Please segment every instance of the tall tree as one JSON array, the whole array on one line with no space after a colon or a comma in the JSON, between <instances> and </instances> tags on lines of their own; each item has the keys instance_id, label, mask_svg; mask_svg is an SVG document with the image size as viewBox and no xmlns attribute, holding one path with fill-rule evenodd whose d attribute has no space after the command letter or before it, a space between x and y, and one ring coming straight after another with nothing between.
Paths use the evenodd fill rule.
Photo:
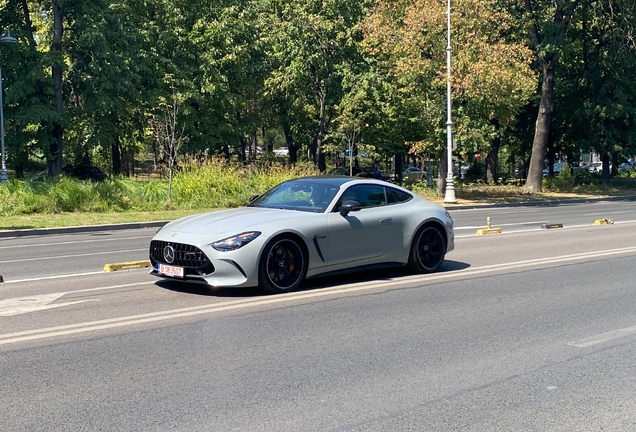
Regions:
<instances>
[{"instance_id":1,"label":"tall tree","mask_svg":"<svg viewBox=\"0 0 636 432\"><path fill-rule=\"evenodd\" d=\"M323 146L331 129L331 120L335 115L334 106L338 104L342 96L343 68L356 56L357 44L361 36L356 25L363 16L362 1L341 2L334 0L321 1L315 0L301 0L285 1L273 0L267 3L271 18L270 37L271 56L275 61L275 68L267 82L270 94L277 93L279 98L284 97L289 101L288 106L305 111L305 114L297 117L311 117L314 124L310 141L315 144L316 163L320 171L326 171L326 164ZM281 91L274 91L275 86Z\"/></svg>"},{"instance_id":2,"label":"tall tree","mask_svg":"<svg viewBox=\"0 0 636 432\"><path fill-rule=\"evenodd\" d=\"M577 152L592 152L600 155L604 164L602 173L604 182L609 185L611 172L610 161L615 168L623 158L636 154L636 84L633 80L624 78L636 74L636 17L633 3L619 0L581 4L581 11L573 21L570 31L572 42L565 53L561 66L561 77L557 82L561 90L556 90L557 100L561 106L572 107L557 113L557 119L563 142L571 144Z\"/></svg>"},{"instance_id":3,"label":"tall tree","mask_svg":"<svg viewBox=\"0 0 636 432\"><path fill-rule=\"evenodd\" d=\"M541 69L541 99L537 116L532 151L527 179L524 188L525 193L541 192L545 156L549 138L550 128L554 107L554 93L555 69L560 58L565 40L567 30L573 16L582 0L524 0L524 4L536 59Z\"/></svg>"},{"instance_id":4,"label":"tall tree","mask_svg":"<svg viewBox=\"0 0 636 432\"><path fill-rule=\"evenodd\" d=\"M454 66L452 70L453 119L457 141L471 146L470 150L489 148L500 132L495 126L508 126L532 95L535 77L529 66L531 54L519 39L515 19L516 10L507 10L497 1L456 0L451 13L451 43ZM382 64L405 94L414 99L411 107L419 106L418 121L425 125L426 136L417 140L421 148L445 155L446 109L446 56L447 34L446 5L438 1L428 0L409 1L405 0L391 1L381 0L367 21L365 35L370 51ZM446 163L441 163L438 179L438 192L445 189Z\"/></svg>"},{"instance_id":5,"label":"tall tree","mask_svg":"<svg viewBox=\"0 0 636 432\"><path fill-rule=\"evenodd\" d=\"M40 157L44 154L48 154L53 122L58 118L52 100L53 90L51 86L50 64L39 50L34 31L35 26L31 18L29 6L25 0L8 1L6 7L0 10L0 28L10 29L12 35L18 39L18 43L9 47L3 47L2 57L3 79L4 101L7 165L15 170L16 177L22 177L29 164L31 158Z\"/></svg>"},{"instance_id":6,"label":"tall tree","mask_svg":"<svg viewBox=\"0 0 636 432\"><path fill-rule=\"evenodd\" d=\"M71 120L67 130L67 156L73 157L74 162L88 159L96 152L109 157L113 174L122 174L122 155L133 150L124 147L142 127L142 108L147 102L143 100L142 93L151 92L156 85L156 81L152 79L151 58L142 54L148 48L131 18L134 8L122 3L112 3L105 0L91 0L78 3L68 14L68 21L73 31L68 31L66 52L68 68L66 81L68 89L67 119ZM126 174L131 174L126 164Z\"/></svg>"},{"instance_id":7,"label":"tall tree","mask_svg":"<svg viewBox=\"0 0 636 432\"><path fill-rule=\"evenodd\" d=\"M64 133L63 118L63 109L64 99L62 85L63 87L63 72L64 58L62 50L62 40L64 31L63 20L63 13L58 0L52 0L53 30L51 48L52 68L51 66L54 92L55 96L55 109L58 116L54 123L53 134L49 149L49 154L47 160L48 176L60 175L63 163L63 137Z\"/></svg>"}]
</instances>

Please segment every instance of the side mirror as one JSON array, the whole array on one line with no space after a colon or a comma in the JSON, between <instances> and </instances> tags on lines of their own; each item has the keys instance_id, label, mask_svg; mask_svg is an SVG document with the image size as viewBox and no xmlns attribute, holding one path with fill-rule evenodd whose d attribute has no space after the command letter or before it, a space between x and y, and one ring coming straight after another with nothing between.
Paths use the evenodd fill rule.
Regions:
<instances>
[{"instance_id":1,"label":"side mirror","mask_svg":"<svg viewBox=\"0 0 636 432\"><path fill-rule=\"evenodd\" d=\"M353 212L361 210L362 208L361 204L359 202L352 200L347 200L342 203L340 210L340 213L343 217L348 215L351 212Z\"/></svg>"},{"instance_id":2,"label":"side mirror","mask_svg":"<svg viewBox=\"0 0 636 432\"><path fill-rule=\"evenodd\" d=\"M260 195L254 195L249 198L249 202L250 204L254 202Z\"/></svg>"}]
</instances>

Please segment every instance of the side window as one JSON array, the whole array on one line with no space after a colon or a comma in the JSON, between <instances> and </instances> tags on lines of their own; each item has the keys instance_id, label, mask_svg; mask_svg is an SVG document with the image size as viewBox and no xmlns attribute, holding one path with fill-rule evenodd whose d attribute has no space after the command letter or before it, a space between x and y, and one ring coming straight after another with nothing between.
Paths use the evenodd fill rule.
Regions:
<instances>
[{"instance_id":1,"label":"side window","mask_svg":"<svg viewBox=\"0 0 636 432\"><path fill-rule=\"evenodd\" d=\"M382 206L386 204L385 188L380 185L356 185L347 189L340 198L334 210L338 212L343 202L349 200L354 200L360 203L363 208Z\"/></svg>"},{"instance_id":2,"label":"side window","mask_svg":"<svg viewBox=\"0 0 636 432\"><path fill-rule=\"evenodd\" d=\"M386 192L387 200L389 204L393 204L405 202L409 201L413 197L411 195L405 192L390 187L386 187Z\"/></svg>"}]
</instances>

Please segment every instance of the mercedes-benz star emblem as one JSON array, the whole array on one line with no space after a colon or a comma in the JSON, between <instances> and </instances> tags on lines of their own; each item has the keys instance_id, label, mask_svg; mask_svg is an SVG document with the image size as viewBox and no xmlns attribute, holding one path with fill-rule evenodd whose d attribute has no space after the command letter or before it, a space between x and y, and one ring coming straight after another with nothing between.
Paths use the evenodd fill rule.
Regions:
<instances>
[{"instance_id":1,"label":"mercedes-benz star emblem","mask_svg":"<svg viewBox=\"0 0 636 432\"><path fill-rule=\"evenodd\" d=\"M175 250L172 246L168 245L164 247L163 253L164 257L167 263L171 264L174 262L175 258L176 255Z\"/></svg>"}]
</instances>

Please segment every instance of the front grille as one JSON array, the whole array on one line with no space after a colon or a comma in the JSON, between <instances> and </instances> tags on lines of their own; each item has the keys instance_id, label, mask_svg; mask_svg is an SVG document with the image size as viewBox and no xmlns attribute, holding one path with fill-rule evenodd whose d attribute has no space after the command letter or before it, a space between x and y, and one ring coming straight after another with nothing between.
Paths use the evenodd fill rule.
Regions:
<instances>
[{"instance_id":1,"label":"front grille","mask_svg":"<svg viewBox=\"0 0 636 432\"><path fill-rule=\"evenodd\" d=\"M206 275L214 272L214 268L205 253L195 246L178 243L153 240L150 245L150 257L153 267L160 263L182 267L186 268L186 275ZM164 256L164 251L167 246L171 246L175 252L175 256L172 263L168 263Z\"/></svg>"}]
</instances>

